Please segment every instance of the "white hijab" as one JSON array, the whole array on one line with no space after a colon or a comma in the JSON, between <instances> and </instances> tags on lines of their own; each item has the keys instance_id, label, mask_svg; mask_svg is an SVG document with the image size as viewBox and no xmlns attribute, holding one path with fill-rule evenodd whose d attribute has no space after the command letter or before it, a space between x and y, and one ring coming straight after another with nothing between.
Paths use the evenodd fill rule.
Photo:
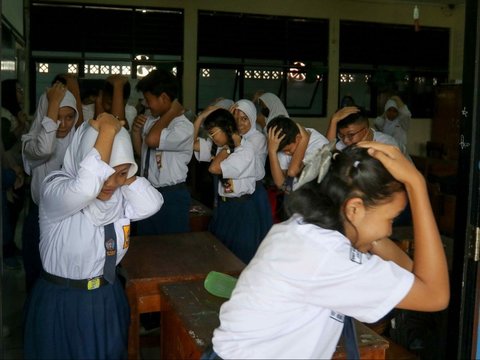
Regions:
<instances>
[{"instance_id":1,"label":"white hijab","mask_svg":"<svg viewBox=\"0 0 480 360\"><path fill-rule=\"evenodd\" d=\"M245 99L243 99L236 102L237 109L242 111L248 118L251 124L251 126L249 130L243 136L247 138L252 134L257 131L256 126L256 118L257 114L255 105L252 101Z\"/></svg>"},{"instance_id":2,"label":"white hijab","mask_svg":"<svg viewBox=\"0 0 480 360\"><path fill-rule=\"evenodd\" d=\"M91 150L94 147L98 134L97 130L85 122L76 131L71 144L68 148L65 155L63 166L64 171L71 177L77 177L81 162ZM123 197L120 189L117 189L109 200L105 201L96 199L85 208L83 210L84 214L97 226L102 226L115 221L122 217L124 212L123 203ZM138 168L134 158L132 145L130 136L127 130L122 127L115 137L112 148L111 156L109 164L112 167L127 163L131 164L127 177L129 178L135 175Z\"/></svg>"},{"instance_id":3,"label":"white hijab","mask_svg":"<svg viewBox=\"0 0 480 360\"><path fill-rule=\"evenodd\" d=\"M60 169L65 152L73 137L75 130L75 125L74 125L68 134L63 138L56 138L55 148L54 152L47 162L42 161L42 164L45 164L45 173L39 182L41 182L45 176L52 171ZM42 122L47 114L48 108L48 101L46 93L43 93L40 98L38 106L34 115L34 119L28 133L22 136L22 148L24 147L26 142L36 138L42 129ZM75 98L71 92L67 90L61 102L59 107L70 107L74 109L75 113L75 123L78 121L79 115L76 106L76 102ZM38 160L33 160L23 155L23 161L25 172L30 175L32 175L32 169L40 165ZM52 119L55 121L58 119Z\"/></svg>"},{"instance_id":4,"label":"white hijab","mask_svg":"<svg viewBox=\"0 0 480 360\"><path fill-rule=\"evenodd\" d=\"M266 120L266 125L268 125L269 121L278 116L282 115L288 117L289 117L289 115L283 103L282 102L275 94L271 93L265 93L259 98L262 100L269 110L269 115L267 119Z\"/></svg>"}]
</instances>

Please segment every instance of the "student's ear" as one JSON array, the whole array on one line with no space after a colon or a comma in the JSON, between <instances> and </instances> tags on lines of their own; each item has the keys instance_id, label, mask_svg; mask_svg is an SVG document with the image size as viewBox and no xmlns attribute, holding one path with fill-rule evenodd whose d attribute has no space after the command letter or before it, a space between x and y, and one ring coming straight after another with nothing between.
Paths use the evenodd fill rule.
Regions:
<instances>
[{"instance_id":1,"label":"student's ear","mask_svg":"<svg viewBox=\"0 0 480 360\"><path fill-rule=\"evenodd\" d=\"M345 217L354 225L357 225L363 218L365 214L366 209L364 203L362 199L358 197L354 197L346 201L344 208Z\"/></svg>"},{"instance_id":2,"label":"student's ear","mask_svg":"<svg viewBox=\"0 0 480 360\"><path fill-rule=\"evenodd\" d=\"M300 141L302 137L301 134L297 134L295 137L295 144L298 144Z\"/></svg>"}]
</instances>

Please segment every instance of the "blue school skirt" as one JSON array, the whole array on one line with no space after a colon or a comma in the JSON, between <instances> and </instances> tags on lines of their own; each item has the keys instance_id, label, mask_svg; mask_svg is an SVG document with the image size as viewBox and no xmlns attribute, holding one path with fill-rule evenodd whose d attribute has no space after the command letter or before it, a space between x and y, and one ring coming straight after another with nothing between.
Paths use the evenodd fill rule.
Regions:
<instances>
[{"instance_id":1,"label":"blue school skirt","mask_svg":"<svg viewBox=\"0 0 480 360\"><path fill-rule=\"evenodd\" d=\"M213 234L231 251L246 264L252 259L262 239L260 220L260 216L252 195L245 195L240 198L225 198L219 197L217 205L214 209L212 219L209 225L209 231Z\"/></svg>"},{"instance_id":2,"label":"blue school skirt","mask_svg":"<svg viewBox=\"0 0 480 360\"><path fill-rule=\"evenodd\" d=\"M190 232L190 215L191 197L188 189L185 183L175 185L157 188L157 190L163 195L164 202L160 210L149 218L136 222L137 231L137 235L153 235Z\"/></svg>"},{"instance_id":3,"label":"blue school skirt","mask_svg":"<svg viewBox=\"0 0 480 360\"><path fill-rule=\"evenodd\" d=\"M264 186L262 181L257 181L255 190L253 194L253 199L257 208L260 219L260 235L262 239L264 238L272 226L273 224L273 220L271 207L267 192Z\"/></svg>"},{"instance_id":4,"label":"blue school skirt","mask_svg":"<svg viewBox=\"0 0 480 360\"><path fill-rule=\"evenodd\" d=\"M128 330L130 319L129 307L125 293L118 278L113 284L108 284L93 290L80 289L54 284L40 277L37 281L27 302L26 307L24 341L24 359L127 359Z\"/></svg>"}]
</instances>

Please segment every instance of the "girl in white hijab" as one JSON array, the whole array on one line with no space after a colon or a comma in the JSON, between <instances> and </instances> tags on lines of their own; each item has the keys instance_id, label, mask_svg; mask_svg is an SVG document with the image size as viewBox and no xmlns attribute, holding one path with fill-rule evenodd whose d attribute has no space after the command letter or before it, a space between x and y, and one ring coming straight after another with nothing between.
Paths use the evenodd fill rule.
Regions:
<instances>
[{"instance_id":1,"label":"girl in white hijab","mask_svg":"<svg viewBox=\"0 0 480 360\"><path fill-rule=\"evenodd\" d=\"M129 317L128 303L120 281L116 280L115 268L129 248L130 221L143 219L156 213L163 203L162 195L145 179L134 176L137 170L130 137L120 122L111 114L101 114L97 118L81 125L76 132L65 156L63 169L50 173L42 184L39 211L41 239L40 248L43 271L29 298L26 316L24 352L26 358L126 358Z\"/></svg>"},{"instance_id":2,"label":"girl in white hijab","mask_svg":"<svg viewBox=\"0 0 480 360\"><path fill-rule=\"evenodd\" d=\"M257 116L257 122L261 125L262 129L265 129L271 119L281 115L283 116L290 117L284 105L280 99L275 94L271 93L265 93L259 97L260 112Z\"/></svg>"},{"instance_id":3,"label":"girl in white hijab","mask_svg":"<svg viewBox=\"0 0 480 360\"><path fill-rule=\"evenodd\" d=\"M245 146L252 148L255 154L255 172L256 182L255 191L253 194L253 199L261 216L260 222L261 230L261 239L265 236L273 224L273 218L272 211L267 192L263 183L265 175L265 167L267 155L267 145L266 136L261 132L256 129L256 121L257 115L254 103L249 100L243 99L238 101L232 106L231 111L234 116L238 132L246 141Z\"/></svg>"},{"instance_id":4,"label":"girl in white hijab","mask_svg":"<svg viewBox=\"0 0 480 360\"><path fill-rule=\"evenodd\" d=\"M22 137L22 155L25 172L31 176L31 199L28 214L24 223L22 235L22 253L25 271L26 291L30 292L42 269L38 246L40 241L38 218L38 210L40 187L42 182L50 172L60 169L67 149L72 140L75 130L75 125L79 118L75 97L62 82L57 81L41 96L39 102L30 131Z\"/></svg>"}]
</instances>

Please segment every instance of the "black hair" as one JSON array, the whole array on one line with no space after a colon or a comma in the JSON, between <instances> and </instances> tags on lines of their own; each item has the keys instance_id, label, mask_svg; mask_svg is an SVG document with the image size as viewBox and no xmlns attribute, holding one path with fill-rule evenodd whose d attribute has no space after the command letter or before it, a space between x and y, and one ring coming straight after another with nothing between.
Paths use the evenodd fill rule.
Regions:
<instances>
[{"instance_id":1,"label":"black hair","mask_svg":"<svg viewBox=\"0 0 480 360\"><path fill-rule=\"evenodd\" d=\"M98 79L79 79L80 95L82 101L83 101L91 96L98 96L101 89L103 88L104 84L104 80Z\"/></svg>"},{"instance_id":2,"label":"black hair","mask_svg":"<svg viewBox=\"0 0 480 360\"><path fill-rule=\"evenodd\" d=\"M113 91L114 91L112 83L106 80L104 81L103 90L103 94L106 94L110 96L111 98L113 95ZM131 87L130 83L128 81L124 83L123 90L123 99L126 100L130 97Z\"/></svg>"},{"instance_id":3,"label":"black hair","mask_svg":"<svg viewBox=\"0 0 480 360\"><path fill-rule=\"evenodd\" d=\"M207 131L215 127L219 128L226 133L227 137L227 145L231 151L234 151L234 147L233 134L238 132L237 131L236 125L234 117L227 109L219 108L211 113L207 116L204 122L204 127ZM216 153L216 147L215 150Z\"/></svg>"},{"instance_id":4,"label":"black hair","mask_svg":"<svg viewBox=\"0 0 480 360\"><path fill-rule=\"evenodd\" d=\"M355 106L355 102L352 96L346 95L341 99L340 106L341 108L349 106Z\"/></svg>"},{"instance_id":5,"label":"black hair","mask_svg":"<svg viewBox=\"0 0 480 360\"><path fill-rule=\"evenodd\" d=\"M20 104L17 99L17 84L19 84L18 79L6 79L1 82L1 105L6 109L13 115L16 117L21 109Z\"/></svg>"},{"instance_id":6,"label":"black hair","mask_svg":"<svg viewBox=\"0 0 480 360\"><path fill-rule=\"evenodd\" d=\"M368 115L365 109L361 107L357 107L360 111L356 113L353 113L349 115L337 123L337 130L340 129L345 128L352 124L359 123L365 124L368 126L369 122L368 119Z\"/></svg>"},{"instance_id":7,"label":"black hair","mask_svg":"<svg viewBox=\"0 0 480 360\"><path fill-rule=\"evenodd\" d=\"M305 222L317 225L323 228L338 231L344 234L344 221L343 208L346 201L355 197L361 198L366 207L373 207L391 198L393 194L405 190L404 185L394 178L379 161L369 155L366 149L351 145L340 152L336 151L333 155L331 164L327 174L319 185L315 179L291 193L285 200L285 211L289 217L295 213L302 216Z\"/></svg>"},{"instance_id":8,"label":"black hair","mask_svg":"<svg viewBox=\"0 0 480 360\"><path fill-rule=\"evenodd\" d=\"M67 80L66 82L65 75L63 74L57 74L53 79L51 82L52 87L56 82L59 82L63 84L63 85L67 85Z\"/></svg>"},{"instance_id":9,"label":"black hair","mask_svg":"<svg viewBox=\"0 0 480 360\"><path fill-rule=\"evenodd\" d=\"M146 76L139 81L136 86L136 90L143 93L149 92L158 97L163 93L166 93L169 97L171 101L175 100L178 96L179 89L177 79L172 73L166 70L162 69L157 69L152 71Z\"/></svg>"},{"instance_id":10,"label":"black hair","mask_svg":"<svg viewBox=\"0 0 480 360\"><path fill-rule=\"evenodd\" d=\"M278 151L282 151L286 146L296 141L296 137L300 132L296 123L291 119L283 115L279 115L268 122L267 127L267 133L270 128L276 127L278 132L279 128L281 131L280 135L285 134L285 137L281 141L278 148Z\"/></svg>"}]
</instances>

